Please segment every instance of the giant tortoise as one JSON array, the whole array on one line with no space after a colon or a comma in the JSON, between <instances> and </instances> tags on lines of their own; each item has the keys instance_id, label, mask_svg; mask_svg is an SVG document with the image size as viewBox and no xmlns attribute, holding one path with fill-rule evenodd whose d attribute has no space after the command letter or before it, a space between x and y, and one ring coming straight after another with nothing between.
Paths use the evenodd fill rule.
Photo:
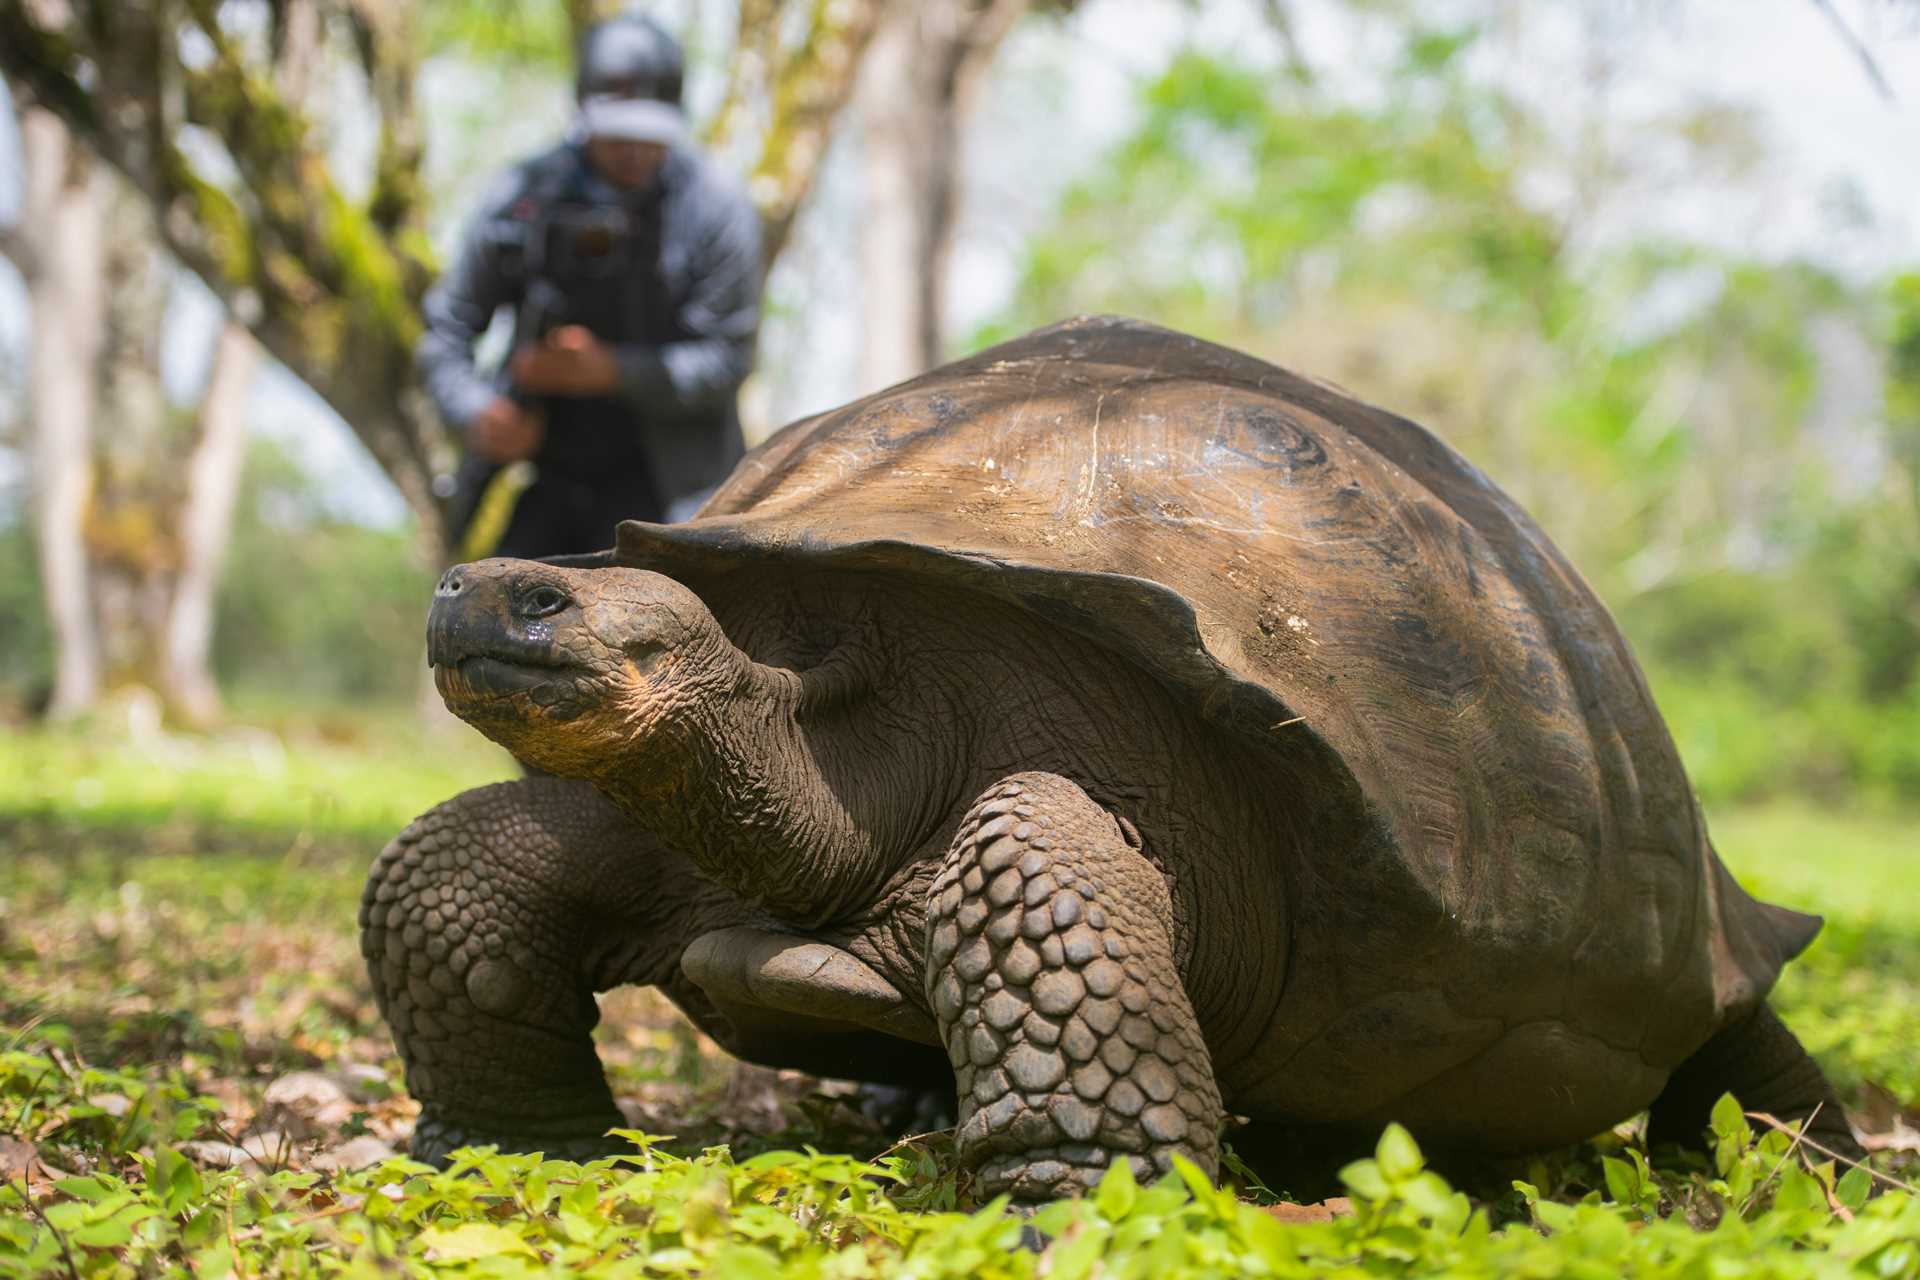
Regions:
<instances>
[{"instance_id":1,"label":"giant tortoise","mask_svg":"<svg viewBox=\"0 0 1920 1280\"><path fill-rule=\"evenodd\" d=\"M1258 359L1142 323L1101 317L1051 326L784 430L751 455L689 524L622 524L611 552L541 563L490 559L446 572L431 606L428 655L446 703L535 774L459 795L408 826L374 864L361 913L364 953L422 1111L412 1150L431 1158L467 1142L585 1155L620 1121L591 1042L598 990L653 984L724 1046L746 1059L836 1076L957 1089L957 1147L983 1189L1030 1203L1086 1189L1118 1158L1150 1172L1180 1153L1212 1175L1227 1116L1308 1134L1362 1133L1396 1119L1439 1147L1507 1153L1578 1141L1651 1105L1654 1134L1694 1139L1723 1089L1854 1149L1828 1084L1763 998L1820 922L1749 897L1716 857L1680 761L1627 644L1590 588L1511 498L1422 427Z\"/></svg>"}]
</instances>

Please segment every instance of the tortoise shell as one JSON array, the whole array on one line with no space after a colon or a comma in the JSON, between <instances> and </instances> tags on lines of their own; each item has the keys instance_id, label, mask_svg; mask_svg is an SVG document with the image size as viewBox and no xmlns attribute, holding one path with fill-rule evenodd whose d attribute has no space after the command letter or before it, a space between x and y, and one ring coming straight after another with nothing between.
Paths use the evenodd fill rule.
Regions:
<instances>
[{"instance_id":1,"label":"tortoise shell","mask_svg":"<svg viewBox=\"0 0 1920 1280\"><path fill-rule=\"evenodd\" d=\"M1040 330L781 431L748 456L691 523L622 525L610 560L688 578L807 565L918 576L996 595L1131 659L1209 718L1262 745L1283 744L1307 759L1451 923L1452 936L1475 940L1492 964L1584 974L1570 994L1618 1011L1618 1036L1650 1062L1677 1063L1729 1012L1754 1005L1820 922L1749 898L1715 857L1678 754L1627 643L1594 593L1531 519L1487 477L1427 430L1317 382L1235 351L1129 319L1082 318ZM1647 1021L1650 991L1673 1015Z\"/></svg>"}]
</instances>

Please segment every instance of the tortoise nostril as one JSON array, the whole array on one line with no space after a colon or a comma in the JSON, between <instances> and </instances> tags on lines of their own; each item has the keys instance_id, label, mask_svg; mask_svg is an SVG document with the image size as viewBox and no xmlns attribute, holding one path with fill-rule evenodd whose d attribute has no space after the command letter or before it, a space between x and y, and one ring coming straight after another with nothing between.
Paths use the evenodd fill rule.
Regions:
<instances>
[{"instance_id":1,"label":"tortoise nostril","mask_svg":"<svg viewBox=\"0 0 1920 1280\"><path fill-rule=\"evenodd\" d=\"M446 571L436 588L436 594L444 596L458 594L462 589L464 584L463 577L458 569Z\"/></svg>"}]
</instances>

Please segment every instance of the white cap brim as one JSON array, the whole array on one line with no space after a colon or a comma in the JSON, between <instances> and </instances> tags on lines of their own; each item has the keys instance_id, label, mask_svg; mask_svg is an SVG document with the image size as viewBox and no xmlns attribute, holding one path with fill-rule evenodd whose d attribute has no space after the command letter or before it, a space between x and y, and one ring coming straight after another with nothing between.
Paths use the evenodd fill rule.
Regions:
<instances>
[{"instance_id":1,"label":"white cap brim","mask_svg":"<svg viewBox=\"0 0 1920 1280\"><path fill-rule=\"evenodd\" d=\"M684 115L677 105L657 100L609 96L595 96L582 101L579 114L580 127L585 136L673 145L683 140L686 132Z\"/></svg>"}]
</instances>

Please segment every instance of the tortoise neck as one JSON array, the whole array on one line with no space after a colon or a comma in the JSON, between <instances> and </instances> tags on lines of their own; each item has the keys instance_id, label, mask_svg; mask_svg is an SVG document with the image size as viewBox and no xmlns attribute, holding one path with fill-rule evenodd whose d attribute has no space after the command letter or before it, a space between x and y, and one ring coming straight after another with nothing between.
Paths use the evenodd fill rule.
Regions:
<instances>
[{"instance_id":1,"label":"tortoise neck","mask_svg":"<svg viewBox=\"0 0 1920 1280\"><path fill-rule=\"evenodd\" d=\"M867 773L855 763L867 747L848 713L865 698L844 688L821 689L811 674L759 663L737 650L732 670L675 735L679 740L660 756L675 762L667 771L621 767L599 782L609 794L713 881L790 923L812 925L846 914L871 894L876 870L891 862L872 813L855 812L856 792L832 780Z\"/></svg>"}]
</instances>

